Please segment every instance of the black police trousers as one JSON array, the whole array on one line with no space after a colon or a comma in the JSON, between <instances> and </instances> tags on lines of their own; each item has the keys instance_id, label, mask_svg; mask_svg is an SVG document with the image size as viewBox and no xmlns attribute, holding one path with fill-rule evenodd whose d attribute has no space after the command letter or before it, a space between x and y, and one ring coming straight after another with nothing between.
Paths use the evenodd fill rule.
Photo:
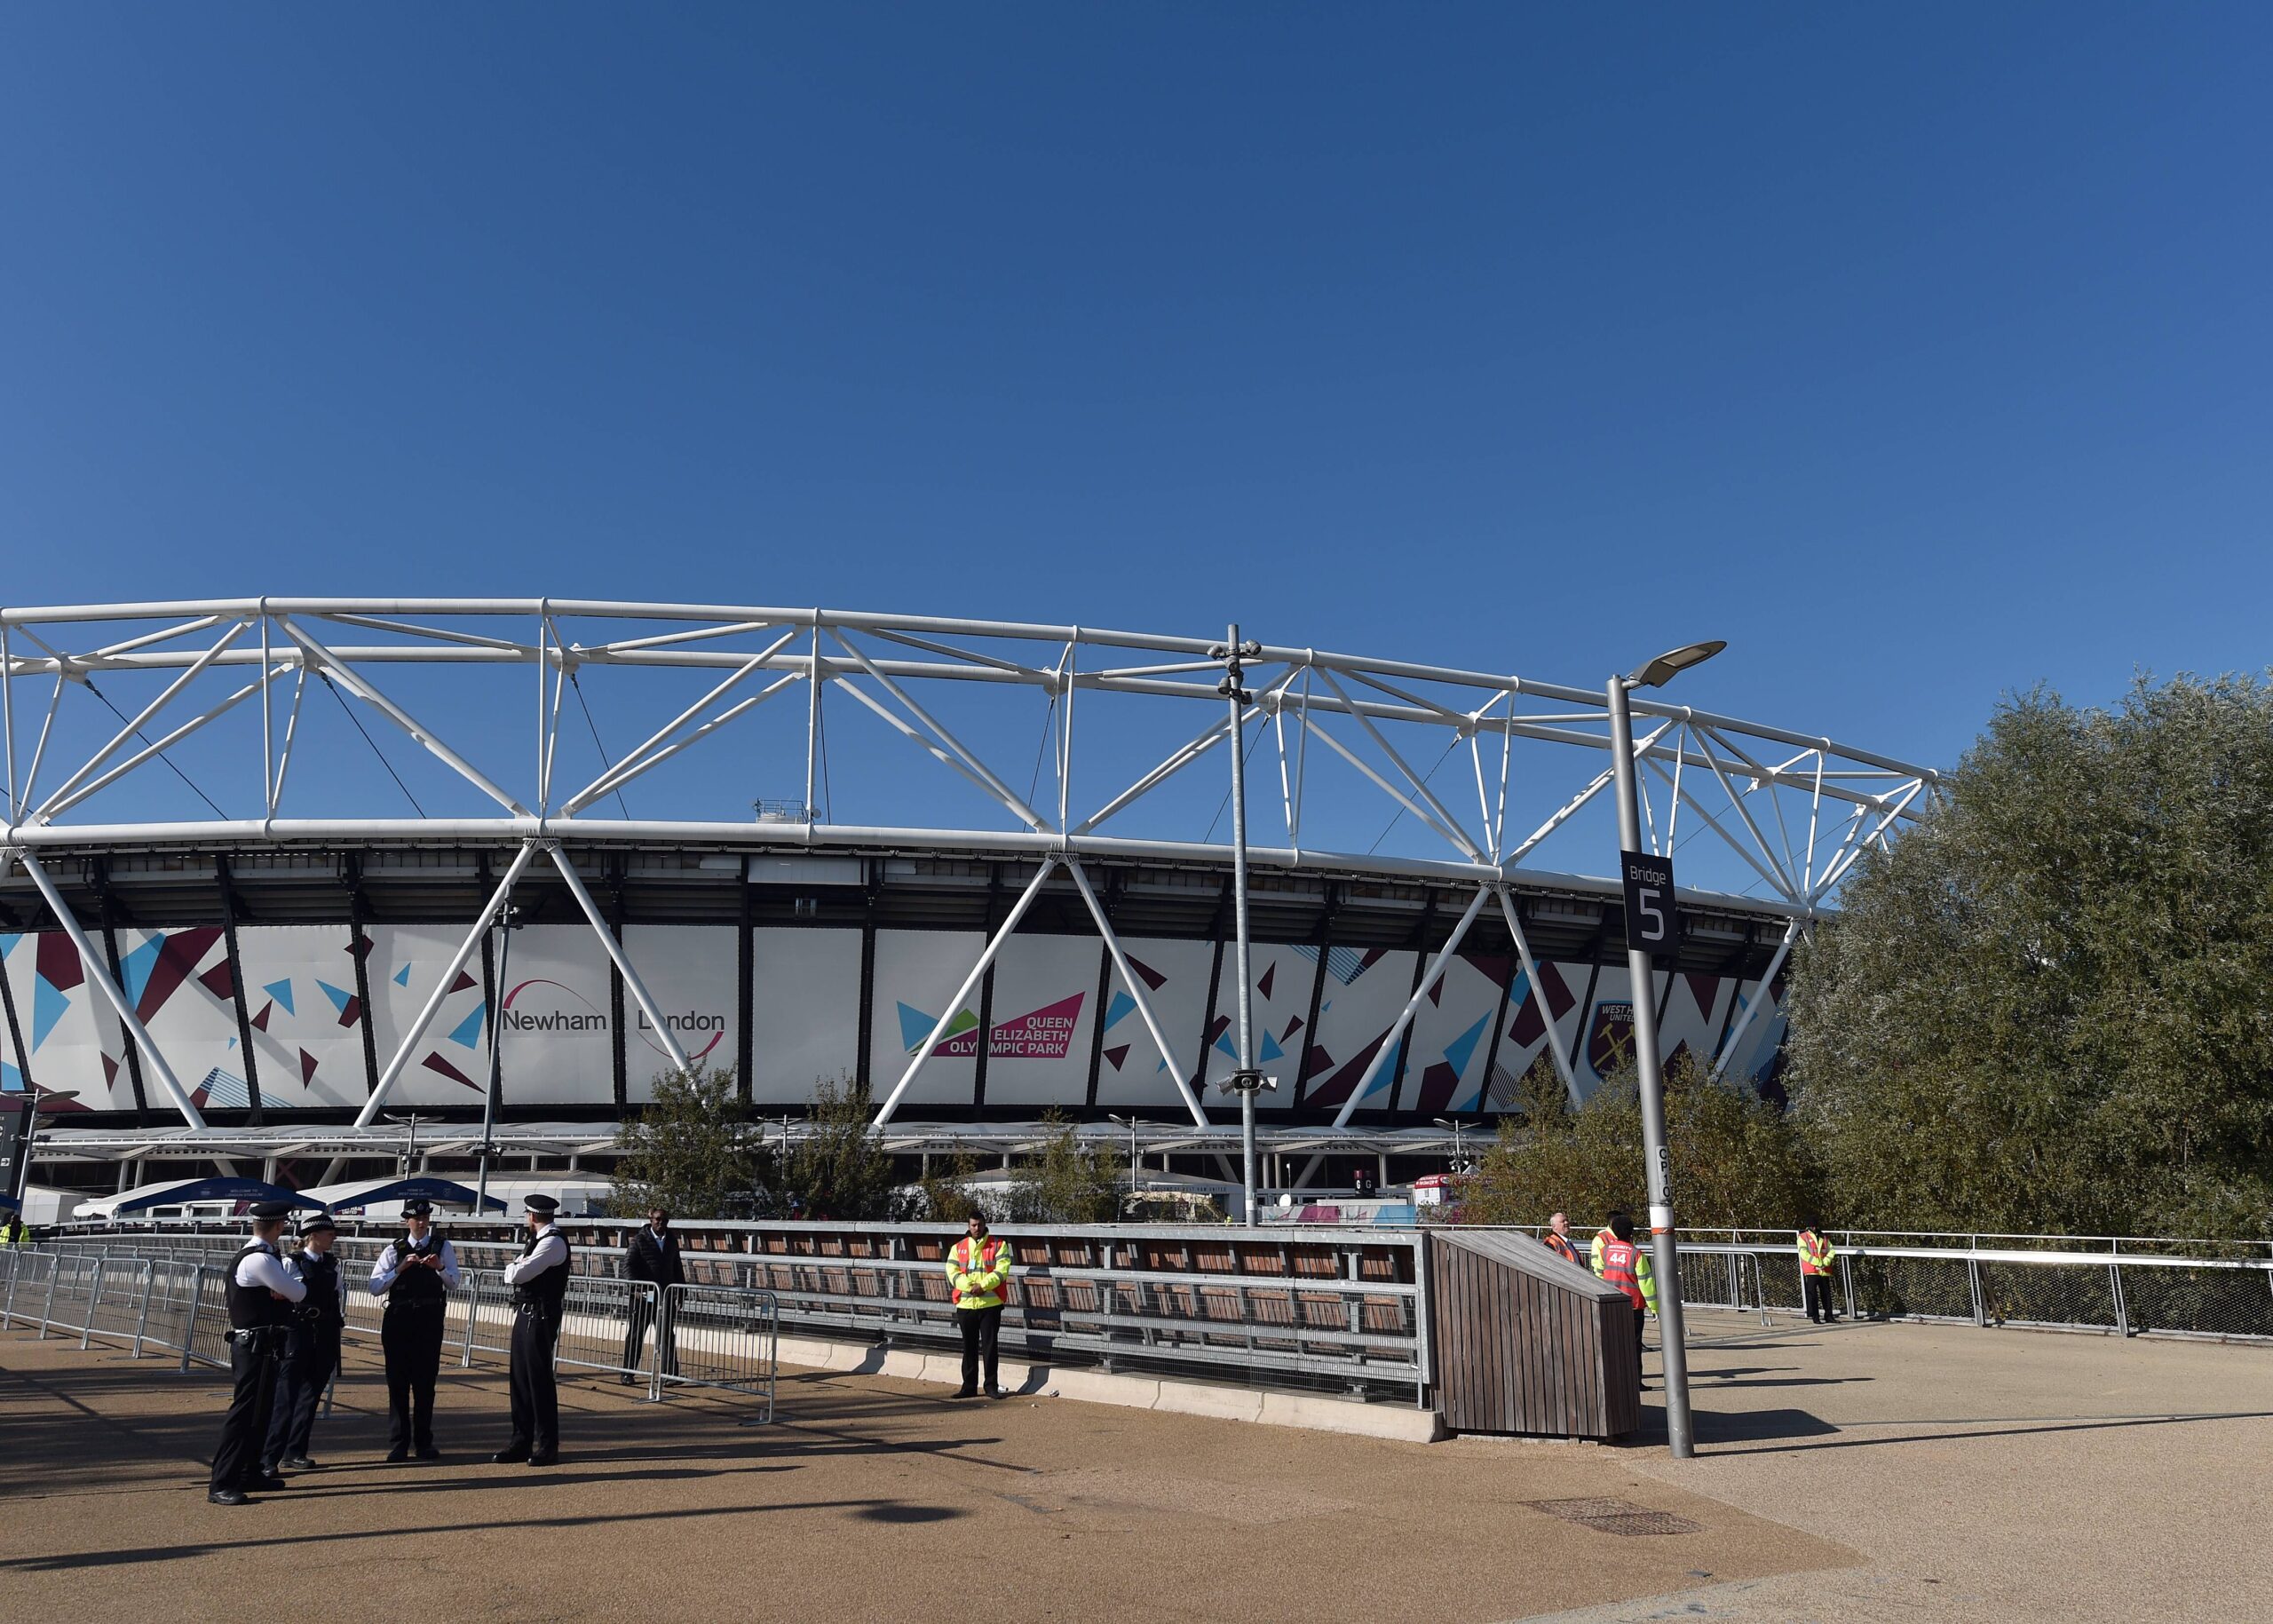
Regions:
<instances>
[{"instance_id":1,"label":"black police trousers","mask_svg":"<svg viewBox=\"0 0 2273 1624\"><path fill-rule=\"evenodd\" d=\"M382 1321L381 1339L389 1397L391 1448L423 1451L432 1449L434 1395L445 1327L445 1303L438 1300L428 1303L389 1303Z\"/></svg>"},{"instance_id":2,"label":"black police trousers","mask_svg":"<svg viewBox=\"0 0 2273 1624\"><path fill-rule=\"evenodd\" d=\"M558 1448L558 1407L553 1359L559 1327L558 1320L526 1305L516 1311L511 1339L510 1392L511 1423L511 1450L546 1454Z\"/></svg>"},{"instance_id":3,"label":"black police trousers","mask_svg":"<svg viewBox=\"0 0 2273 1624\"><path fill-rule=\"evenodd\" d=\"M1829 1276L1826 1274L1802 1274L1803 1295L1807 1316L1812 1321L1828 1321L1834 1314Z\"/></svg>"},{"instance_id":4,"label":"black police trousers","mask_svg":"<svg viewBox=\"0 0 2273 1624\"><path fill-rule=\"evenodd\" d=\"M233 1334L230 1343L233 1395L211 1469L210 1485L213 1492L249 1488L260 1473L260 1455L270 1429L282 1332L272 1329L248 1341L242 1334Z\"/></svg>"},{"instance_id":5,"label":"black police trousers","mask_svg":"<svg viewBox=\"0 0 2273 1624\"><path fill-rule=\"evenodd\" d=\"M262 1465L272 1471L282 1458L308 1455L314 1416L326 1388L340 1362L340 1329L335 1326L294 1327L288 1334L277 1378L272 1419L262 1454Z\"/></svg>"},{"instance_id":6,"label":"black police trousers","mask_svg":"<svg viewBox=\"0 0 2273 1624\"><path fill-rule=\"evenodd\" d=\"M997 1342L1003 1307L998 1305L987 1308L955 1310L955 1316L962 1341L962 1389L965 1395L978 1390L982 1363L986 1390L999 1388Z\"/></svg>"}]
</instances>

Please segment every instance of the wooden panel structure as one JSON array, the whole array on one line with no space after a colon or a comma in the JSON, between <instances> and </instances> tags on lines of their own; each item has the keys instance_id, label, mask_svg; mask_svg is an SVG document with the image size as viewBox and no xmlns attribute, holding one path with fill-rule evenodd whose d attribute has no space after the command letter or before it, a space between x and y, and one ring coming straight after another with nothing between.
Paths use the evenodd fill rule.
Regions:
<instances>
[{"instance_id":1,"label":"wooden panel structure","mask_svg":"<svg viewBox=\"0 0 2273 1624\"><path fill-rule=\"evenodd\" d=\"M1451 1430L1605 1438L1628 1434L1640 1425L1640 1366L1633 1333L1633 1308L1622 1293L1521 1233L1430 1229L1426 1251L1437 1408Z\"/></svg>"}]
</instances>

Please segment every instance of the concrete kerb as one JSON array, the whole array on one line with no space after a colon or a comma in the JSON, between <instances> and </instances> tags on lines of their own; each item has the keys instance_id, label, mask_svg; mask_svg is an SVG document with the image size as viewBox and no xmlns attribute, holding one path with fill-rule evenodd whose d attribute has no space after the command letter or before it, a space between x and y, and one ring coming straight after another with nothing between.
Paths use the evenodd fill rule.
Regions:
<instances>
[{"instance_id":1,"label":"concrete kerb","mask_svg":"<svg viewBox=\"0 0 2273 1624\"><path fill-rule=\"evenodd\" d=\"M1277 1392L1106 1371L1086 1367L1063 1367L1003 1359L999 1368L1006 1390L1018 1397L1045 1397L1411 1442L1433 1442L1445 1436L1439 1419L1432 1411L1400 1406L1367 1404L1326 1395ZM961 1385L958 1354L787 1335L780 1338L779 1358L782 1365L851 1374L878 1374L954 1387Z\"/></svg>"}]
</instances>

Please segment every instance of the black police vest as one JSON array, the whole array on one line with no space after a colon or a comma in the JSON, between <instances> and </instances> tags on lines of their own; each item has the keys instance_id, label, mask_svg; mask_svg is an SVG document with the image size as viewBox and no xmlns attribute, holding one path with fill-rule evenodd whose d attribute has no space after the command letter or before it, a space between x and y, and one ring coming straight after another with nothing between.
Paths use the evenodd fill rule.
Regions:
<instances>
[{"instance_id":1,"label":"black police vest","mask_svg":"<svg viewBox=\"0 0 2273 1624\"><path fill-rule=\"evenodd\" d=\"M517 1305L532 1304L539 1306L550 1318L558 1318L566 1292L573 1260L572 1256L561 1264L513 1287L512 1302ZM524 1247L522 1257L530 1256L540 1244L541 1237L533 1235Z\"/></svg>"},{"instance_id":2,"label":"black police vest","mask_svg":"<svg viewBox=\"0 0 2273 1624\"><path fill-rule=\"evenodd\" d=\"M241 1285L236 1277L244 1259L257 1254L274 1255L266 1245L257 1243L247 1246L231 1260L227 1299L231 1327L241 1330L267 1327L282 1324L289 1305L276 1302L266 1287Z\"/></svg>"},{"instance_id":3,"label":"black police vest","mask_svg":"<svg viewBox=\"0 0 2273 1624\"><path fill-rule=\"evenodd\" d=\"M386 1295L389 1306L444 1302L447 1287L440 1273L426 1267L400 1267ZM393 1243L399 1252L416 1258L438 1255L443 1241L431 1230L424 1241L413 1245L405 1239Z\"/></svg>"},{"instance_id":4,"label":"black police vest","mask_svg":"<svg viewBox=\"0 0 2273 1624\"><path fill-rule=\"evenodd\" d=\"M337 1327L344 1323L339 1264L336 1255L303 1249L296 1257L301 1278L307 1288L307 1295L300 1307L300 1318L307 1323L323 1327Z\"/></svg>"}]
</instances>

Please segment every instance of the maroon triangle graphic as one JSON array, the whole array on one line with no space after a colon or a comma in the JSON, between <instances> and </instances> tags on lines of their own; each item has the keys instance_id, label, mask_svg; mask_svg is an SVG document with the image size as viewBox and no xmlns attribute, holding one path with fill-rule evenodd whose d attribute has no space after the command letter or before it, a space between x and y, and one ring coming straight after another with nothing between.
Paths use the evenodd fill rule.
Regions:
<instances>
[{"instance_id":1,"label":"maroon triangle graphic","mask_svg":"<svg viewBox=\"0 0 2273 1624\"><path fill-rule=\"evenodd\" d=\"M266 1032L269 1018L274 1006L273 1002L265 1002L258 1013L252 1018L249 1024L254 1028L263 1032Z\"/></svg>"},{"instance_id":2,"label":"maroon triangle graphic","mask_svg":"<svg viewBox=\"0 0 2273 1624\"><path fill-rule=\"evenodd\" d=\"M81 985L84 978L83 967L71 941L62 931L40 932L36 939L35 963L37 976L59 992L67 992Z\"/></svg>"},{"instance_id":3,"label":"maroon triangle graphic","mask_svg":"<svg viewBox=\"0 0 2273 1624\"><path fill-rule=\"evenodd\" d=\"M195 965L224 934L221 927L202 927L163 935L148 978L138 1001L137 1016L147 1021L192 974Z\"/></svg>"},{"instance_id":4,"label":"maroon triangle graphic","mask_svg":"<svg viewBox=\"0 0 2273 1624\"><path fill-rule=\"evenodd\" d=\"M234 994L234 983L229 962L226 958L199 978L200 983L218 999L231 999Z\"/></svg>"},{"instance_id":5,"label":"maroon triangle graphic","mask_svg":"<svg viewBox=\"0 0 2273 1624\"><path fill-rule=\"evenodd\" d=\"M107 1085L115 1083L119 1071L119 1062L106 1052L101 1057Z\"/></svg>"},{"instance_id":6,"label":"maroon triangle graphic","mask_svg":"<svg viewBox=\"0 0 2273 1624\"><path fill-rule=\"evenodd\" d=\"M477 1091L480 1091L479 1086L437 1053L430 1052L422 1063L426 1069L432 1070Z\"/></svg>"},{"instance_id":7,"label":"maroon triangle graphic","mask_svg":"<svg viewBox=\"0 0 2273 1624\"><path fill-rule=\"evenodd\" d=\"M1120 1071L1130 1050L1131 1045L1124 1044L1104 1050L1104 1056L1116 1072Z\"/></svg>"},{"instance_id":8,"label":"maroon triangle graphic","mask_svg":"<svg viewBox=\"0 0 2273 1624\"><path fill-rule=\"evenodd\" d=\"M316 1058L302 1048L298 1052L301 1074L304 1087L311 1081L318 1066L318 1062Z\"/></svg>"},{"instance_id":9,"label":"maroon triangle graphic","mask_svg":"<svg viewBox=\"0 0 2273 1624\"><path fill-rule=\"evenodd\" d=\"M1272 995L1272 987L1275 976L1276 963L1275 960L1265 970L1257 985L1257 990L1262 996L1267 1000Z\"/></svg>"},{"instance_id":10,"label":"maroon triangle graphic","mask_svg":"<svg viewBox=\"0 0 2273 1624\"><path fill-rule=\"evenodd\" d=\"M1443 989L1444 978L1440 976L1437 980L1431 983L1428 990L1428 997L1432 1007L1441 1007L1441 997Z\"/></svg>"},{"instance_id":11,"label":"maroon triangle graphic","mask_svg":"<svg viewBox=\"0 0 2273 1624\"><path fill-rule=\"evenodd\" d=\"M338 1025L345 1029L352 1027L357 1023L360 1014L360 1000L353 995L350 995L342 1009L338 1019Z\"/></svg>"},{"instance_id":12,"label":"maroon triangle graphic","mask_svg":"<svg viewBox=\"0 0 2273 1624\"><path fill-rule=\"evenodd\" d=\"M1708 974L1685 972L1683 978L1686 981L1701 1015L1708 1018L1717 997L1718 978Z\"/></svg>"},{"instance_id":13,"label":"maroon triangle graphic","mask_svg":"<svg viewBox=\"0 0 2273 1624\"><path fill-rule=\"evenodd\" d=\"M449 990L453 994L475 987L477 984L472 977L462 970Z\"/></svg>"},{"instance_id":14,"label":"maroon triangle graphic","mask_svg":"<svg viewBox=\"0 0 2273 1624\"><path fill-rule=\"evenodd\" d=\"M1279 1041L1283 1047L1295 1033L1303 1029L1305 1023L1303 1016L1297 1015L1291 1018L1287 1025L1279 1035Z\"/></svg>"},{"instance_id":15,"label":"maroon triangle graphic","mask_svg":"<svg viewBox=\"0 0 2273 1624\"><path fill-rule=\"evenodd\" d=\"M352 957L360 960L367 956L375 945L373 939L367 934L359 931L354 935L347 949Z\"/></svg>"},{"instance_id":16,"label":"maroon triangle graphic","mask_svg":"<svg viewBox=\"0 0 2273 1624\"><path fill-rule=\"evenodd\" d=\"M1130 967L1144 980L1151 990L1157 991L1165 984L1167 977L1130 955L1127 959Z\"/></svg>"}]
</instances>

